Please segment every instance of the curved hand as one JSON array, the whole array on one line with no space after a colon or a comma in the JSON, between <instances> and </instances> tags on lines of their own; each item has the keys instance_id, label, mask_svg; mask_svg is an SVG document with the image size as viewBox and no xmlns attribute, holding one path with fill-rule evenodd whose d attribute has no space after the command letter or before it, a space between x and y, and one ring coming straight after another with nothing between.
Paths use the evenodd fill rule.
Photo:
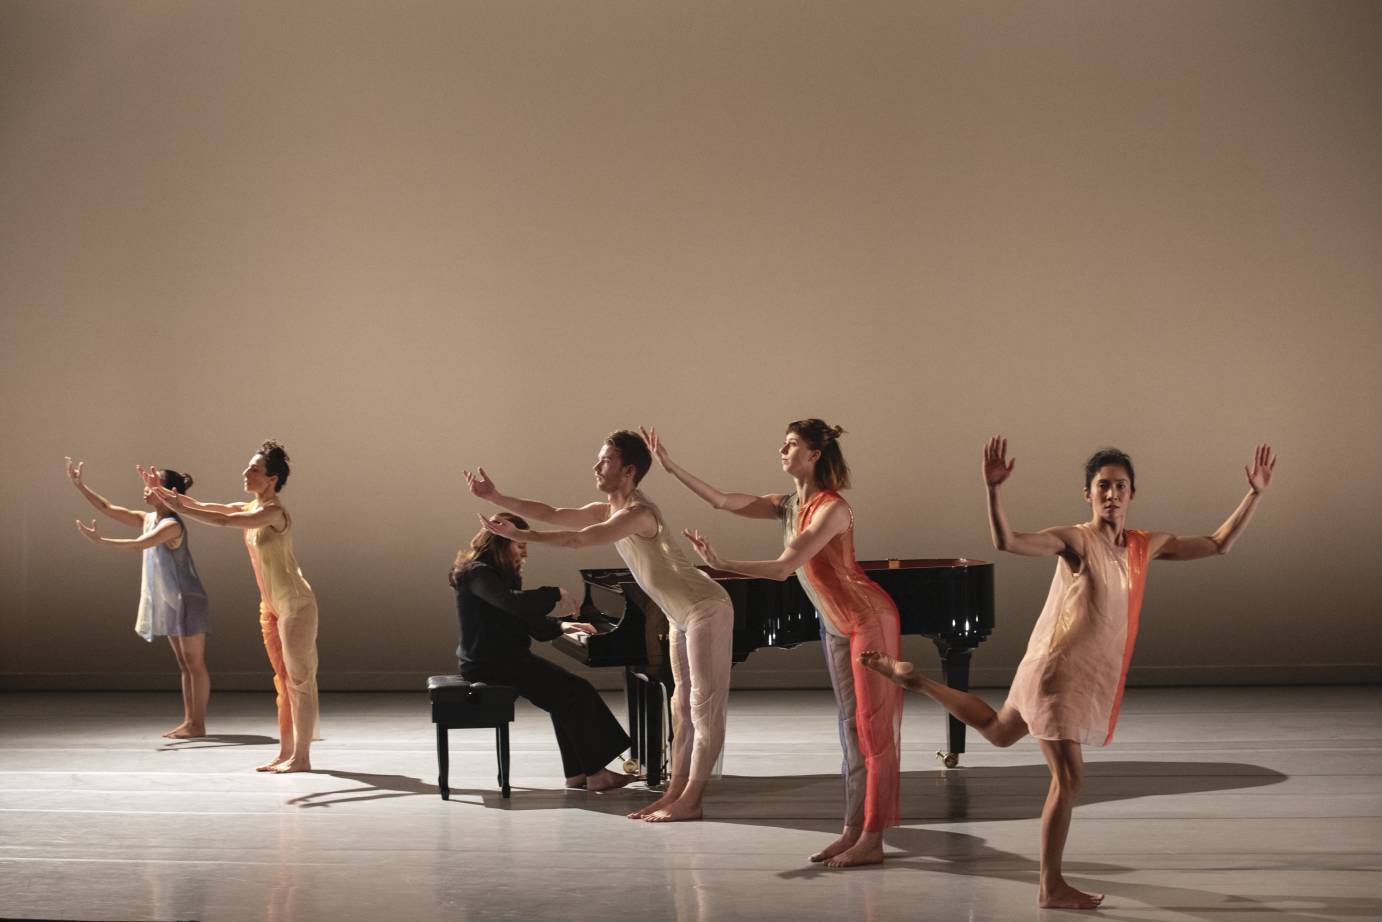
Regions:
<instances>
[{"instance_id":1,"label":"curved hand","mask_svg":"<svg viewBox=\"0 0 1382 922\"><path fill-rule=\"evenodd\" d=\"M984 449L982 467L982 472L986 485L990 487L996 487L1008 479L1015 463L1015 458L1007 459L1006 454L1007 442L1006 438L996 435L989 440Z\"/></svg>"},{"instance_id":2,"label":"curved hand","mask_svg":"<svg viewBox=\"0 0 1382 922\"><path fill-rule=\"evenodd\" d=\"M1254 493L1259 494L1265 492L1271 481L1276 462L1276 458L1269 444L1263 443L1256 447L1253 463L1251 467L1245 466L1244 471L1251 489Z\"/></svg>"},{"instance_id":3,"label":"curved hand","mask_svg":"<svg viewBox=\"0 0 1382 922\"><path fill-rule=\"evenodd\" d=\"M489 502L495 502L498 491L493 481L482 467L477 467L477 473L473 474L467 470L463 472L470 492L476 497Z\"/></svg>"},{"instance_id":4,"label":"curved hand","mask_svg":"<svg viewBox=\"0 0 1382 922\"><path fill-rule=\"evenodd\" d=\"M175 491L164 487L162 485L151 488L152 495L158 499L167 507L171 510L180 510L184 508L184 503L183 496Z\"/></svg>"},{"instance_id":5,"label":"curved hand","mask_svg":"<svg viewBox=\"0 0 1382 922\"><path fill-rule=\"evenodd\" d=\"M136 465L136 471L145 485L151 489L158 489L163 485L157 469L151 465L147 468L141 465Z\"/></svg>"},{"instance_id":6,"label":"curved hand","mask_svg":"<svg viewBox=\"0 0 1382 922\"><path fill-rule=\"evenodd\" d=\"M489 518L477 513L477 516L485 529L492 533L511 540L518 541L525 540L523 536L525 530L519 528L509 520L497 517Z\"/></svg>"},{"instance_id":7,"label":"curved hand","mask_svg":"<svg viewBox=\"0 0 1382 922\"><path fill-rule=\"evenodd\" d=\"M72 483L80 490L84 485L83 478L83 473L84 461L74 463L72 457L65 457L66 462L67 474Z\"/></svg>"},{"instance_id":8,"label":"curved hand","mask_svg":"<svg viewBox=\"0 0 1382 922\"><path fill-rule=\"evenodd\" d=\"M94 543L101 544L101 538L98 528L97 522L94 518L89 526L80 519L76 520L76 525L78 529L83 535Z\"/></svg>"},{"instance_id":9,"label":"curved hand","mask_svg":"<svg viewBox=\"0 0 1382 922\"><path fill-rule=\"evenodd\" d=\"M656 458L663 469L670 471L670 456L665 444L661 442L654 427L646 429L640 425L639 432L652 454Z\"/></svg>"},{"instance_id":10,"label":"curved hand","mask_svg":"<svg viewBox=\"0 0 1382 922\"><path fill-rule=\"evenodd\" d=\"M692 544L698 554L707 565L716 569L724 569L723 562L711 544L707 536L702 535L699 531L684 529L683 534Z\"/></svg>"}]
</instances>

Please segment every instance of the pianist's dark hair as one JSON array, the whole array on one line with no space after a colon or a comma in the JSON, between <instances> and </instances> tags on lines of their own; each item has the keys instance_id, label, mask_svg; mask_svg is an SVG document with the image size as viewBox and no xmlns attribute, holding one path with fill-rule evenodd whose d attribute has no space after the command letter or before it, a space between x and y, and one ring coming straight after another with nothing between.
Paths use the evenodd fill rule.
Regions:
<instances>
[{"instance_id":1,"label":"pianist's dark hair","mask_svg":"<svg viewBox=\"0 0 1382 922\"><path fill-rule=\"evenodd\" d=\"M824 490L842 490L850 487L850 472L838 443L838 438L846 432L841 426L831 426L816 417L792 422L787 425L786 431L795 434L804 441L809 448L822 452L813 469L817 485Z\"/></svg>"},{"instance_id":2,"label":"pianist's dark hair","mask_svg":"<svg viewBox=\"0 0 1382 922\"><path fill-rule=\"evenodd\" d=\"M1089 490L1093 480L1100 468L1107 465L1115 465L1124 467L1128 474L1130 490L1135 494L1135 473L1131 458L1124 452L1116 448L1108 447L1096 451L1087 461L1085 465L1085 489Z\"/></svg>"},{"instance_id":3,"label":"pianist's dark hair","mask_svg":"<svg viewBox=\"0 0 1382 922\"><path fill-rule=\"evenodd\" d=\"M497 570L502 579L514 589L521 588L521 576L507 554L503 553L513 542L509 539L483 528L472 538L468 547L458 552L449 577L450 586L456 587L466 571L477 564L486 564ZM510 512L499 512L496 517L509 521L520 528L527 529L529 524L522 518Z\"/></svg>"},{"instance_id":4,"label":"pianist's dark hair","mask_svg":"<svg viewBox=\"0 0 1382 922\"><path fill-rule=\"evenodd\" d=\"M636 468L634 482L636 486L644 477L652 466L652 457L646 444L640 434L629 430L618 430L607 437L604 443L619 452L621 464L625 466L632 465Z\"/></svg>"}]
</instances>

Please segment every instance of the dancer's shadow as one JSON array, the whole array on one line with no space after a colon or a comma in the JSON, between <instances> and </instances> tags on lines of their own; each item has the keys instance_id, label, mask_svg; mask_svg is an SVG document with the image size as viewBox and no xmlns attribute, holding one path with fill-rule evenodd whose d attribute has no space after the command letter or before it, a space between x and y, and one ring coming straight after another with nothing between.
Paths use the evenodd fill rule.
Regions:
<instances>
[{"instance_id":1,"label":"dancer's shadow","mask_svg":"<svg viewBox=\"0 0 1382 922\"><path fill-rule=\"evenodd\" d=\"M170 739L156 751L163 752L259 745L276 744L280 741L276 738L260 735L238 734L219 734L185 739Z\"/></svg>"},{"instance_id":2,"label":"dancer's shadow","mask_svg":"<svg viewBox=\"0 0 1382 922\"><path fill-rule=\"evenodd\" d=\"M328 807L340 804L423 795L438 796L439 790L437 786L409 776L340 771L336 770L314 770L309 774L339 778L360 785L337 790L313 792L289 799L288 804L305 808ZM473 793L454 788L452 793Z\"/></svg>"}]
</instances>

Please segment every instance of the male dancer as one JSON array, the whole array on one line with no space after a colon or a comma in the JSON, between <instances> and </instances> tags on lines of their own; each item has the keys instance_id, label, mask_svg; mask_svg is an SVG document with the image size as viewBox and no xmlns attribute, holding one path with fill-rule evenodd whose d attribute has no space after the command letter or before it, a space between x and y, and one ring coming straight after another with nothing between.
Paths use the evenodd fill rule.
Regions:
<instances>
[{"instance_id":1,"label":"male dancer","mask_svg":"<svg viewBox=\"0 0 1382 922\"><path fill-rule=\"evenodd\" d=\"M659 509L637 487L652 465L649 449L638 433L622 430L612 433L601 446L594 466L595 486L607 499L577 508L564 508L501 494L482 467L475 475L465 472L468 487L474 495L526 518L549 522L564 530L542 531L518 528L514 523L498 517L479 517L489 531L514 541L545 543L574 548L613 544L643 590L662 608L671 625L670 652L675 681L671 780L664 795L648 807L630 814L629 818L657 822L696 820L702 818L702 797L708 777L723 745L732 651L733 609L725 590L690 563L674 542Z\"/></svg>"}]
</instances>

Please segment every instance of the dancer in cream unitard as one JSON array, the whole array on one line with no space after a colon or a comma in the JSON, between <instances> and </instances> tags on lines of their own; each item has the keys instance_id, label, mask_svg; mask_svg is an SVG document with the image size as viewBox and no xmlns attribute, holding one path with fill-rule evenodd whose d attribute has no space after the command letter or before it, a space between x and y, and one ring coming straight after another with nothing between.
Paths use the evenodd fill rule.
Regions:
<instances>
[{"instance_id":1,"label":"dancer in cream unitard","mask_svg":"<svg viewBox=\"0 0 1382 922\"><path fill-rule=\"evenodd\" d=\"M488 530L512 540L578 547L613 544L641 587L665 613L671 625L670 650L676 685L673 713L674 735L670 784L662 797L629 817L655 822L701 819L704 788L723 745L732 653L733 609L725 590L689 562L673 541L660 510L636 487L652 464L647 445L637 433L623 429L610 435L600 449L594 469L596 486L608 499L579 508L558 508L501 494L482 467L476 475L465 473L472 494L528 518L554 523L568 530L554 531L523 530L505 519L480 517Z\"/></svg>"}]
</instances>

